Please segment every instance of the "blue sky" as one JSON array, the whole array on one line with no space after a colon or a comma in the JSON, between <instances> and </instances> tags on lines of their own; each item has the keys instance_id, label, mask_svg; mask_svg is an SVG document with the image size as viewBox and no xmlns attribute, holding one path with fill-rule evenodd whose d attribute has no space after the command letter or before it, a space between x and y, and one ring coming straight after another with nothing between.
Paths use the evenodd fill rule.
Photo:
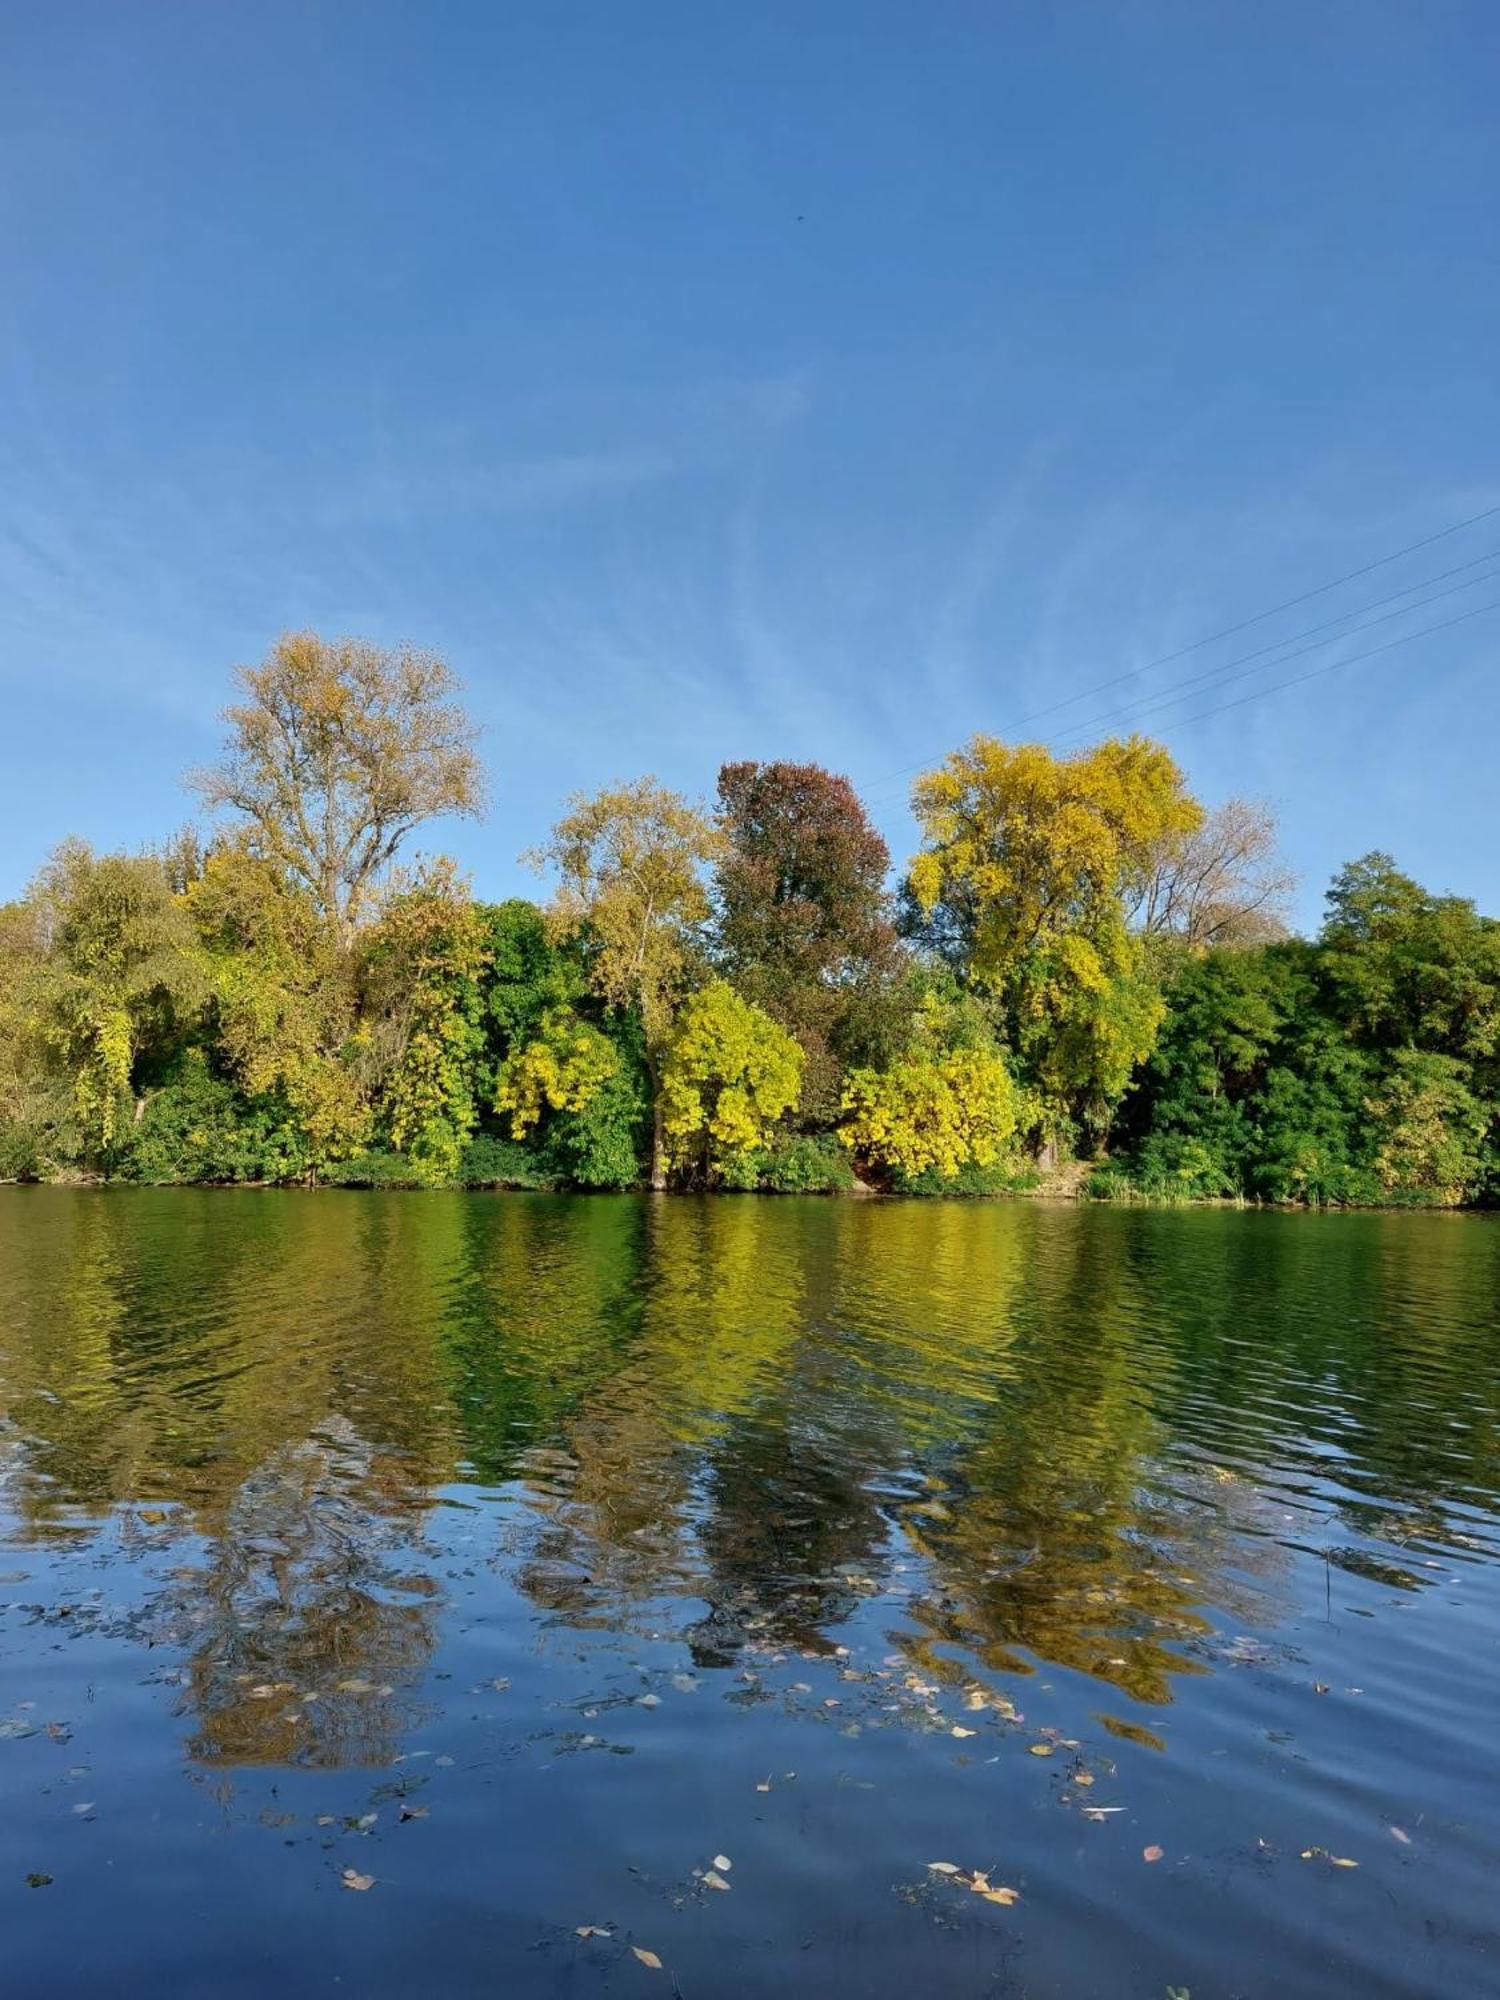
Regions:
<instances>
[{"instance_id":1,"label":"blue sky","mask_svg":"<svg viewBox=\"0 0 1500 2000\"><path fill-rule=\"evenodd\" d=\"M1500 600L1500 515L1181 661L1146 663L1500 502L1500 7L1481 4L1155 4L663 4L67 0L0 14L0 895L16 892L58 837L140 845L189 816L180 774L213 754L229 668L299 626L435 647L459 670L484 733L494 803L484 823L435 830L489 895L531 886L516 858L572 791L643 771L706 795L724 757L810 757L851 772L901 858L912 846L903 773L982 727L1002 736L1138 722L1171 744L1201 795L1256 794L1277 807L1308 922L1340 861L1380 844L1425 880L1500 909L1500 610L1277 694L1199 713L1340 657L1325 649L1137 716L1175 682L1464 563L1454 594L1342 643L1348 654ZM1023 725L1117 673L1139 678Z\"/></svg>"}]
</instances>

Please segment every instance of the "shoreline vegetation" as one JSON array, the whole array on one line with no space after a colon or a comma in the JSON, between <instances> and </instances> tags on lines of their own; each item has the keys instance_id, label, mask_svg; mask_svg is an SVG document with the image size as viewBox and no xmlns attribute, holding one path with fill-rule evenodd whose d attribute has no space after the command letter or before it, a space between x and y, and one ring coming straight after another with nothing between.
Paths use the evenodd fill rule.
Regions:
<instances>
[{"instance_id":1,"label":"shoreline vegetation","mask_svg":"<svg viewBox=\"0 0 1500 2000\"><path fill-rule=\"evenodd\" d=\"M667 1189L1370 1207L1491 1207L1500 1196L1500 925L1463 899L1430 893L1377 852L1339 871L1316 938L1291 936L1283 915L1291 884L1266 810L1243 799L1204 809L1165 748L1136 735L1065 754L977 735L914 781L919 847L893 885L890 854L848 779L810 763L726 762L710 809L643 777L574 799L531 859L552 881L547 902L478 900L451 859L413 855L413 835L441 815L479 816L484 779L453 674L431 655L293 633L238 676L221 761L191 779L207 819L142 854L61 843L19 900L0 907L0 1181L370 1188Z\"/></svg>"}]
</instances>

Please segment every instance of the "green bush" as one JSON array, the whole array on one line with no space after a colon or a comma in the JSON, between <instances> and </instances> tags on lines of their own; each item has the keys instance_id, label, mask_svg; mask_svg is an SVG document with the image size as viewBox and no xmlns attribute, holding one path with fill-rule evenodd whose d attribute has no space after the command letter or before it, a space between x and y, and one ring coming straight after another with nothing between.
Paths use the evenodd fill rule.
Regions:
<instances>
[{"instance_id":1,"label":"green bush","mask_svg":"<svg viewBox=\"0 0 1500 2000\"><path fill-rule=\"evenodd\" d=\"M305 1150L289 1115L270 1100L247 1100L233 1085L213 1074L201 1050L186 1051L169 1081L147 1097L140 1115L123 1135L112 1164L118 1177L150 1184L264 1182L302 1178L308 1168Z\"/></svg>"},{"instance_id":2,"label":"green bush","mask_svg":"<svg viewBox=\"0 0 1500 2000\"><path fill-rule=\"evenodd\" d=\"M521 1143L492 1134L478 1134L470 1140L460 1156L457 1179L461 1186L473 1188L496 1187L546 1189L555 1185L555 1178L547 1173L535 1152Z\"/></svg>"},{"instance_id":3,"label":"green bush","mask_svg":"<svg viewBox=\"0 0 1500 2000\"><path fill-rule=\"evenodd\" d=\"M1027 1190L1037 1185L1039 1177L1035 1168L1029 1164L1021 1165L1012 1160L983 1166L973 1162L964 1163L952 1176L946 1177L931 1169L915 1175L894 1175L892 1182L893 1190L899 1194L922 1196L990 1196Z\"/></svg>"},{"instance_id":4,"label":"green bush","mask_svg":"<svg viewBox=\"0 0 1500 2000\"><path fill-rule=\"evenodd\" d=\"M420 1166L402 1155L380 1149L368 1149L343 1160L330 1163L323 1168L320 1177L326 1186L368 1189L413 1189L430 1185Z\"/></svg>"},{"instance_id":5,"label":"green bush","mask_svg":"<svg viewBox=\"0 0 1500 2000\"><path fill-rule=\"evenodd\" d=\"M610 1019L603 1024L620 1057L619 1067L594 1095L582 1111L553 1112L547 1120L538 1154L544 1170L554 1179L582 1189L614 1190L634 1186L641 1177L641 1160L650 1126L650 1100L637 1031Z\"/></svg>"},{"instance_id":6,"label":"green bush","mask_svg":"<svg viewBox=\"0 0 1500 2000\"><path fill-rule=\"evenodd\" d=\"M788 1138L762 1155L761 1184L771 1191L779 1193L828 1193L849 1191L855 1184L855 1175L846 1149L832 1136L801 1134Z\"/></svg>"},{"instance_id":7,"label":"green bush","mask_svg":"<svg viewBox=\"0 0 1500 2000\"><path fill-rule=\"evenodd\" d=\"M796 1134L780 1136L771 1146L725 1157L722 1163L722 1185L730 1191L793 1194L818 1194L844 1192L855 1186L855 1176L846 1150L830 1135Z\"/></svg>"}]
</instances>

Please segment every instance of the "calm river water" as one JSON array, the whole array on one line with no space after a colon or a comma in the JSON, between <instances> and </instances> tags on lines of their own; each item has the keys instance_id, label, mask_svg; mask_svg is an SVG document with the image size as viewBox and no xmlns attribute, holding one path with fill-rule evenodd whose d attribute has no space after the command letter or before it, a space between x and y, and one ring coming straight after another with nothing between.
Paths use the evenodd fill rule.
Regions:
<instances>
[{"instance_id":1,"label":"calm river water","mask_svg":"<svg viewBox=\"0 0 1500 2000\"><path fill-rule=\"evenodd\" d=\"M282 1995L1040 1996L1468 1996L1500 1989L1500 1218L1129 1211L1028 1205L0 1188L0 1962L11 1994Z\"/></svg>"}]
</instances>

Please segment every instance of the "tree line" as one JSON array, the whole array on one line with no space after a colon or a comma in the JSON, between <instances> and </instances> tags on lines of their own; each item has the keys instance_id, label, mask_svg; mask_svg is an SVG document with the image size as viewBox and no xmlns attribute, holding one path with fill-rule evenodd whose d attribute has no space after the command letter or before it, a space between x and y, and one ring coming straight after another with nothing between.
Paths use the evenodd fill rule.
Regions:
<instances>
[{"instance_id":1,"label":"tree line","mask_svg":"<svg viewBox=\"0 0 1500 2000\"><path fill-rule=\"evenodd\" d=\"M1316 940L1286 932L1287 876L1266 811L1243 800L1205 811L1165 748L1134 735L1064 756L976 735L913 785L919 847L893 888L889 852L848 779L805 762L725 763L711 808L644 777L573 799L531 858L553 882L549 901L478 901L449 858L410 858L412 836L434 816L481 812L484 777L453 673L431 655L293 633L238 676L221 760L191 780L210 818L146 853L101 853L68 839L0 918L0 1177L232 1182L990 1192L1033 1184L1064 1162L1093 1193L1456 1206L1500 1192L1500 925L1461 899L1431 895L1377 854L1341 871Z\"/></svg>"}]
</instances>

